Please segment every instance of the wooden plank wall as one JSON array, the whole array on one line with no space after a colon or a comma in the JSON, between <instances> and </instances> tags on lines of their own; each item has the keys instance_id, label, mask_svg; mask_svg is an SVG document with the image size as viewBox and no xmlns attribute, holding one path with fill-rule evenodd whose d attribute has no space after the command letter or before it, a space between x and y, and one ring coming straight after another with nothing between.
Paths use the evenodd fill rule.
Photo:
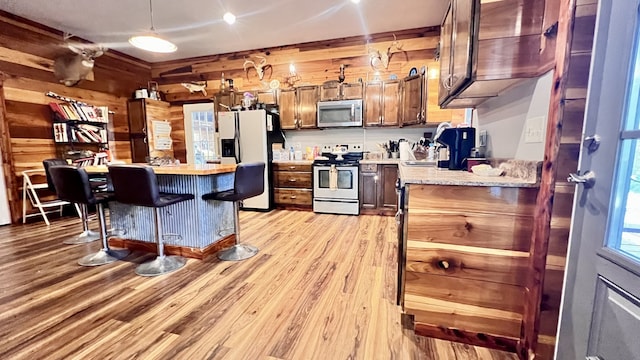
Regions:
<instances>
[{"instance_id":1,"label":"wooden plank wall","mask_svg":"<svg viewBox=\"0 0 640 360\"><path fill-rule=\"evenodd\" d=\"M319 85L326 81L338 79L340 64L347 65L345 72L345 82L351 82L372 80L375 74L369 63L368 49L375 49L384 52L393 43L393 34L399 40L404 51L393 54L387 70L380 71L381 79L388 79L392 73L401 78L408 75L411 68L415 67L419 69L423 66L434 70L429 72L427 121L435 123L454 119L460 121L464 116L464 110L443 110L438 107L437 100L439 65L433 58L439 38L439 26L370 35L344 38L294 45L261 49L152 64L152 78L158 82L166 100L176 105L188 102L200 102L209 99L218 91L222 74L228 79L234 79L234 86L238 92L268 89L269 81L275 79L279 80L282 88L286 88L285 79L289 72L289 65L293 63L301 79L296 85ZM244 59L258 60L257 56L264 56L271 67L265 74L263 81L259 80L256 72L252 67L246 74L243 68ZM181 82L206 80L208 97L198 93L191 94L181 85Z\"/></svg>"},{"instance_id":2,"label":"wooden plank wall","mask_svg":"<svg viewBox=\"0 0 640 360\"><path fill-rule=\"evenodd\" d=\"M5 12L0 12L0 70L4 75L4 90L6 121L11 149L11 166L15 183L22 187L21 171L34 168L42 168L42 159L56 157L57 150L52 138L52 119L48 103L54 99L44 96L46 92L51 91L64 96L81 100L93 105L108 106L110 111L114 111L113 120L109 127L110 148L117 159L126 161L131 159L129 141L126 102L136 88L146 86L150 78L150 64L110 50L95 60L94 81L85 80L75 87L67 87L58 83L53 74L53 62L56 57L68 51L63 44L62 33L58 31ZM21 202L18 185L10 190L12 203ZM21 215L12 210L13 222L17 221Z\"/></svg>"},{"instance_id":3,"label":"wooden plank wall","mask_svg":"<svg viewBox=\"0 0 640 360\"><path fill-rule=\"evenodd\" d=\"M564 107L562 115L563 121L557 163L557 172L555 180L555 193L551 218L549 241L541 306L537 353L538 359L553 359L563 283L575 186L567 181L568 173L577 172L589 75L597 8L597 0L577 0L574 18L573 36L569 52L569 64L566 87L563 97Z\"/></svg>"}]
</instances>

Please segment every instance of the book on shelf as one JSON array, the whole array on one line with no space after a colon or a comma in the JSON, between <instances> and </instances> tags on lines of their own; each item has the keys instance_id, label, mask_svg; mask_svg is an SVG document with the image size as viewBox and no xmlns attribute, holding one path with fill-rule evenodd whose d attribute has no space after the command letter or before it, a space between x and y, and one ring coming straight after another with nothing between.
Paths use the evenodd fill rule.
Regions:
<instances>
[{"instance_id":1,"label":"book on shelf","mask_svg":"<svg viewBox=\"0 0 640 360\"><path fill-rule=\"evenodd\" d=\"M53 125L54 137L54 141L57 142L69 142L67 128L67 124L63 123L54 123Z\"/></svg>"},{"instance_id":2,"label":"book on shelf","mask_svg":"<svg viewBox=\"0 0 640 360\"><path fill-rule=\"evenodd\" d=\"M91 106L73 102L63 103L50 102L49 106L54 113L54 115L63 120L69 120L93 122L108 123L109 118L108 115L108 107L104 106Z\"/></svg>"}]
</instances>

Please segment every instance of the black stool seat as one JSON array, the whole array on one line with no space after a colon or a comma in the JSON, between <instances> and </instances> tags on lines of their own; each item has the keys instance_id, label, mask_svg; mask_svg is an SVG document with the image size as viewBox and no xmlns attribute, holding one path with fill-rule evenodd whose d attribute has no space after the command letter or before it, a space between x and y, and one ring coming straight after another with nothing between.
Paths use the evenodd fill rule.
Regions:
<instances>
[{"instance_id":1,"label":"black stool seat","mask_svg":"<svg viewBox=\"0 0 640 360\"><path fill-rule=\"evenodd\" d=\"M152 168L148 166L132 165L110 165L109 170L116 196L116 201L127 204L147 207L160 208L184 201L191 200L195 198L193 194L161 193L159 189L156 176Z\"/></svg>"},{"instance_id":2,"label":"black stool seat","mask_svg":"<svg viewBox=\"0 0 640 360\"><path fill-rule=\"evenodd\" d=\"M205 200L232 201L239 201L262 194L264 191L264 175L265 163L259 162L254 163L238 164L238 165L235 171L234 188L229 190L204 194L201 199Z\"/></svg>"},{"instance_id":3,"label":"black stool seat","mask_svg":"<svg viewBox=\"0 0 640 360\"><path fill-rule=\"evenodd\" d=\"M84 169L69 165L54 165L49 168L51 179L57 194L60 199L85 205L96 205L100 224L100 237L102 241L103 248L99 251L81 258L78 263L84 266L95 266L110 263L123 258L129 254L129 250L113 250L109 248L106 230L106 223L103 204L116 198L113 193L107 192L94 193L91 188L88 174Z\"/></svg>"},{"instance_id":4,"label":"black stool seat","mask_svg":"<svg viewBox=\"0 0 640 360\"><path fill-rule=\"evenodd\" d=\"M136 268L136 274L144 276L157 276L177 270L186 264L186 259L179 256L165 256L162 230L160 220L159 209L177 203L194 199L194 194L188 194L160 193L156 176L152 168L148 166L134 165L112 165L108 167L116 199L119 203L153 208L155 220L155 237L158 249L158 256L152 261L141 264Z\"/></svg>"},{"instance_id":5,"label":"black stool seat","mask_svg":"<svg viewBox=\"0 0 640 360\"><path fill-rule=\"evenodd\" d=\"M64 244L78 244L90 242L100 239L100 234L89 229L89 223L87 207L86 203L75 203L77 211L81 217L83 226L83 231L78 235L64 240ZM57 193L50 172L50 168L54 166L64 165L68 165L67 160L56 158L42 160L46 176L48 188L51 192ZM90 176L89 177L91 189L95 191L96 189L100 188L101 184L96 184Z\"/></svg>"},{"instance_id":6,"label":"black stool seat","mask_svg":"<svg viewBox=\"0 0 640 360\"><path fill-rule=\"evenodd\" d=\"M240 244L239 207L239 202L245 199L253 197L262 194L264 190L265 163L261 162L238 164L235 171L234 184L233 189L205 194L201 198L205 200L229 201L234 203L234 207L235 245L230 248L220 251L217 256L222 260L243 260L251 257L257 254L258 250L256 247L245 244Z\"/></svg>"}]
</instances>

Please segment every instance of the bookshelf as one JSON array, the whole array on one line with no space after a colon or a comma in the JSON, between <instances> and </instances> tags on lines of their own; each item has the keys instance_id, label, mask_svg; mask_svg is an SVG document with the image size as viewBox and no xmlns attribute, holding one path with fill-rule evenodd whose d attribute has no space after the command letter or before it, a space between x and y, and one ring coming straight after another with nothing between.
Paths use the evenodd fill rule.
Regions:
<instances>
[{"instance_id":1,"label":"bookshelf","mask_svg":"<svg viewBox=\"0 0 640 360\"><path fill-rule=\"evenodd\" d=\"M48 103L52 113L52 137L58 149L58 156L63 158L76 157L71 154L80 153L94 152L92 153L108 152L108 126L110 115L108 108L105 106L94 106L72 99L60 96L50 92L45 95L57 99Z\"/></svg>"}]
</instances>

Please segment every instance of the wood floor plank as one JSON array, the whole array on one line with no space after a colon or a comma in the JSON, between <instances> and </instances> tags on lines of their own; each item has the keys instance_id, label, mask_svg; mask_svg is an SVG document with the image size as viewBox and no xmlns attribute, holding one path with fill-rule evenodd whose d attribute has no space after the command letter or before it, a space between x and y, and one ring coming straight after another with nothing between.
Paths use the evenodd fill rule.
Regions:
<instances>
[{"instance_id":1,"label":"wood floor plank","mask_svg":"<svg viewBox=\"0 0 640 360\"><path fill-rule=\"evenodd\" d=\"M184 268L174 273L154 278L139 277L134 272L136 265L155 256L136 251L123 261L94 268L77 266L78 258L98 249L101 244L63 245L61 239L81 232L81 225L77 217L54 219L48 227L41 222L0 227L0 275L0 359L238 359L292 360L297 359L423 359L427 360L516 359L512 354L417 336L401 324L401 308L396 306L397 228L393 218L373 216L344 216L298 211L277 210L270 212L241 212L241 240L261 248L257 256L241 262L221 262L213 256L203 261L189 260Z\"/></svg>"}]
</instances>

